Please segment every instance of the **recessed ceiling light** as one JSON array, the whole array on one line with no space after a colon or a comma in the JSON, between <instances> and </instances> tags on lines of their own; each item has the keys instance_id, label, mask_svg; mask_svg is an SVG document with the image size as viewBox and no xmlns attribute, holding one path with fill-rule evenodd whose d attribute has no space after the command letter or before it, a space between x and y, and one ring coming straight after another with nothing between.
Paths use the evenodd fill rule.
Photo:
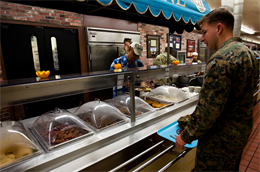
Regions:
<instances>
[{"instance_id":1,"label":"recessed ceiling light","mask_svg":"<svg viewBox=\"0 0 260 172\"><path fill-rule=\"evenodd\" d=\"M241 26L241 31L242 31L249 34L253 34L256 33L252 30L243 26Z\"/></svg>"}]
</instances>

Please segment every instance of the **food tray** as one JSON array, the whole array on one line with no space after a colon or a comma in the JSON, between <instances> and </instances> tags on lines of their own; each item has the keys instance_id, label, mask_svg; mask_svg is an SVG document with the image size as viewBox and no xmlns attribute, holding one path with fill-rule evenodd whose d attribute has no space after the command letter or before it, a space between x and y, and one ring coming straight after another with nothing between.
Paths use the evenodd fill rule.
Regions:
<instances>
[{"instance_id":1,"label":"food tray","mask_svg":"<svg viewBox=\"0 0 260 172\"><path fill-rule=\"evenodd\" d=\"M146 96L146 99L156 100L161 102L170 103L168 104L172 103L173 104L180 103L189 99L189 97L180 101L174 102L175 101L166 100L158 98L151 96Z\"/></svg>"},{"instance_id":2,"label":"food tray","mask_svg":"<svg viewBox=\"0 0 260 172\"><path fill-rule=\"evenodd\" d=\"M160 86L152 90L151 91L151 92L146 95L146 97L151 98L155 98L155 99L167 102L178 103L182 102L190 98L184 93L184 92L179 89L175 87L169 86Z\"/></svg>"},{"instance_id":3,"label":"food tray","mask_svg":"<svg viewBox=\"0 0 260 172\"><path fill-rule=\"evenodd\" d=\"M140 91L148 92L152 89L151 88L141 87L139 88L135 88L135 90Z\"/></svg>"},{"instance_id":4,"label":"food tray","mask_svg":"<svg viewBox=\"0 0 260 172\"><path fill-rule=\"evenodd\" d=\"M130 101L130 96L128 95L121 95L111 99L112 100L108 103L120 110L120 112L126 116L126 117L131 118ZM137 119L138 119L152 113L156 111L156 109L151 107L149 104L142 99L136 96L135 97L135 115Z\"/></svg>"},{"instance_id":5,"label":"food tray","mask_svg":"<svg viewBox=\"0 0 260 172\"><path fill-rule=\"evenodd\" d=\"M166 105L160 108L156 108L154 107L152 108L156 109L156 111L163 109L170 106L174 105L174 103L172 102L161 99L155 98L156 97L147 96L143 98L146 100L158 101L160 103L164 103L169 105Z\"/></svg>"},{"instance_id":6,"label":"food tray","mask_svg":"<svg viewBox=\"0 0 260 172\"><path fill-rule=\"evenodd\" d=\"M1 133L1 141L0 152L1 152L0 156L0 160L1 164L0 171L6 171L10 168L18 165L23 163L28 160L33 158L43 153L43 151L37 141L31 134L28 130L29 129L25 128L23 124L17 121L4 121L2 122Z\"/></svg>"},{"instance_id":7,"label":"food tray","mask_svg":"<svg viewBox=\"0 0 260 172\"><path fill-rule=\"evenodd\" d=\"M29 130L38 140L41 145L45 150L46 152L51 151L67 144L69 144L83 138L85 138L94 134L94 131L89 128L82 120L75 116L67 110L61 109L56 108L55 110L47 112L43 114L39 117L37 119L29 129Z\"/></svg>"},{"instance_id":8,"label":"food tray","mask_svg":"<svg viewBox=\"0 0 260 172\"><path fill-rule=\"evenodd\" d=\"M180 134L181 134L182 131L177 121L174 122L170 124L165 127L164 127L157 131L157 134L175 143L176 143L176 142L175 138L172 137L175 137ZM185 144L184 147L189 148L193 148L197 146L198 140L195 140L193 141L189 144Z\"/></svg>"},{"instance_id":9,"label":"food tray","mask_svg":"<svg viewBox=\"0 0 260 172\"><path fill-rule=\"evenodd\" d=\"M74 114L75 115L81 119L88 127L97 132L99 132L115 126L123 124L128 122L128 118L123 114L115 107L107 103L103 102L99 100L94 100L96 101L91 101L84 104L75 111Z\"/></svg>"},{"instance_id":10,"label":"food tray","mask_svg":"<svg viewBox=\"0 0 260 172\"><path fill-rule=\"evenodd\" d=\"M72 142L76 142L76 141L93 135L94 133L93 131L89 130L82 135L64 142L48 147L46 141L42 137L40 133L32 128L29 128L30 132L38 139L42 147L43 147L46 152L52 151L56 149L72 143ZM86 129L85 131L87 131Z\"/></svg>"},{"instance_id":11,"label":"food tray","mask_svg":"<svg viewBox=\"0 0 260 172\"><path fill-rule=\"evenodd\" d=\"M142 117L146 115L151 113L150 111L145 109L146 108L143 108L139 110L135 110L135 115L137 119ZM128 110L128 108L124 107L120 107L114 106L117 107L120 112L126 115L126 117L131 118L131 114Z\"/></svg>"},{"instance_id":12,"label":"food tray","mask_svg":"<svg viewBox=\"0 0 260 172\"><path fill-rule=\"evenodd\" d=\"M105 126L101 128L97 128L93 126L91 119L91 112L85 112L87 113L82 113L77 115L80 119L86 123L90 128L96 132L100 132L104 130L106 130L112 127L117 126L121 124L127 123L127 120L123 119L118 119L113 122L112 123ZM118 111L120 112L119 109Z\"/></svg>"}]
</instances>

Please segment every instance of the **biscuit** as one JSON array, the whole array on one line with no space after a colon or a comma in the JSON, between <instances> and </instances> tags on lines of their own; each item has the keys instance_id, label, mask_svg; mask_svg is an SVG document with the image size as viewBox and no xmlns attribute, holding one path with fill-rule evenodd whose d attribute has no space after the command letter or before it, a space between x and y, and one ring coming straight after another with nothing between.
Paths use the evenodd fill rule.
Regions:
<instances>
[{"instance_id":1,"label":"biscuit","mask_svg":"<svg viewBox=\"0 0 260 172\"><path fill-rule=\"evenodd\" d=\"M152 100L145 100L147 103L151 105L153 102Z\"/></svg>"},{"instance_id":2,"label":"biscuit","mask_svg":"<svg viewBox=\"0 0 260 172\"><path fill-rule=\"evenodd\" d=\"M160 103L153 103L152 106L156 108L158 108L162 107Z\"/></svg>"}]
</instances>

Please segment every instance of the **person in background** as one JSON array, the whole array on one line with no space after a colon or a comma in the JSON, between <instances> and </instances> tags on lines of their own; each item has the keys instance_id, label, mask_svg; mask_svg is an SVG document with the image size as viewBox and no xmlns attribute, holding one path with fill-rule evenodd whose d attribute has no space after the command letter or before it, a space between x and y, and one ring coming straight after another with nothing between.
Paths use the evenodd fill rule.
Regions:
<instances>
[{"instance_id":1,"label":"person in background","mask_svg":"<svg viewBox=\"0 0 260 172\"><path fill-rule=\"evenodd\" d=\"M123 56L128 53L130 49L130 44L131 46L132 42L131 38L125 38L124 41L124 47L120 52L119 57Z\"/></svg>"},{"instance_id":2,"label":"person in background","mask_svg":"<svg viewBox=\"0 0 260 172\"><path fill-rule=\"evenodd\" d=\"M155 59L153 63L153 65L167 65L167 54L168 48L166 45L165 50L162 54L159 54ZM176 58L171 55L173 50L172 46L171 48L170 46L169 62L170 65L173 64L173 61L178 60Z\"/></svg>"},{"instance_id":3,"label":"person in background","mask_svg":"<svg viewBox=\"0 0 260 172\"><path fill-rule=\"evenodd\" d=\"M198 53L197 52L193 52L192 55L192 59L194 59L190 62L195 63L203 63L199 60L198 59Z\"/></svg>"},{"instance_id":4,"label":"person in background","mask_svg":"<svg viewBox=\"0 0 260 172\"><path fill-rule=\"evenodd\" d=\"M163 53L158 55L155 59L153 63L153 65L167 65L167 54L168 48L166 44L165 51ZM163 79L156 79L155 82L155 86L166 85L164 84L168 83L167 79L165 78L161 78ZM171 48L170 46L169 62L169 65L173 64L173 61L177 60L176 58L171 55L173 50L172 46ZM172 82L170 78L169 81L170 83L168 84L172 84Z\"/></svg>"},{"instance_id":5,"label":"person in background","mask_svg":"<svg viewBox=\"0 0 260 172\"><path fill-rule=\"evenodd\" d=\"M178 119L179 126L183 130L181 134L176 137L176 146L182 150L185 144L198 139L197 151L195 161L195 167L194 171L239 171L239 166L241 157L243 150L246 145L253 128L253 107L254 109L253 94L257 85L258 75L257 63L252 52L243 44L241 39L237 37L233 37L234 16L227 8L221 7L213 10L201 18L199 24L202 30L202 35L201 39L207 46L211 50L218 50L211 57L206 67L205 75L205 79L200 92L198 103L194 112L190 115L185 116Z\"/></svg>"},{"instance_id":6,"label":"person in background","mask_svg":"<svg viewBox=\"0 0 260 172\"><path fill-rule=\"evenodd\" d=\"M141 44L136 42L134 42L130 45L130 49L128 53L118 58L113 61L110 67L110 70L115 70L114 65L120 63L121 65L122 71L127 71L128 68L142 67L144 66L142 62L139 59L139 58L142 54L143 50L143 48Z\"/></svg>"},{"instance_id":7,"label":"person in background","mask_svg":"<svg viewBox=\"0 0 260 172\"><path fill-rule=\"evenodd\" d=\"M144 66L142 62L139 59L139 58L142 54L143 50L143 48L141 44L136 42L133 42L130 46L129 52L126 54L118 58L113 61L110 67L110 70L115 70L114 65L120 63L122 71L127 71L128 69L129 68L142 67ZM118 90L117 89L115 86L113 89L117 90L118 94L124 94L125 92L129 92L129 82L125 82L123 88Z\"/></svg>"}]
</instances>

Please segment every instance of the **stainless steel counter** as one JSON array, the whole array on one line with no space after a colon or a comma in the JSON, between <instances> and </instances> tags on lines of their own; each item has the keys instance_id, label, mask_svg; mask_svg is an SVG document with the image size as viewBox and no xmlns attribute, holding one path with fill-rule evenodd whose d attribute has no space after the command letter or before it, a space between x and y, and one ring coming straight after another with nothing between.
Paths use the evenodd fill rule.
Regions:
<instances>
[{"instance_id":1,"label":"stainless steel counter","mask_svg":"<svg viewBox=\"0 0 260 172\"><path fill-rule=\"evenodd\" d=\"M137 142L143 139L152 134L156 133L158 130L175 121L180 117L192 113L195 109L198 99L198 95L183 102L155 112L137 120L135 123L128 123L108 129L89 137L75 142L60 148L44 154L38 156L22 164L12 168L7 171L77 171L81 170L98 162L103 159L108 157ZM26 127L30 128L32 124L37 118L31 118L26 120L22 121Z\"/></svg>"}]
</instances>

